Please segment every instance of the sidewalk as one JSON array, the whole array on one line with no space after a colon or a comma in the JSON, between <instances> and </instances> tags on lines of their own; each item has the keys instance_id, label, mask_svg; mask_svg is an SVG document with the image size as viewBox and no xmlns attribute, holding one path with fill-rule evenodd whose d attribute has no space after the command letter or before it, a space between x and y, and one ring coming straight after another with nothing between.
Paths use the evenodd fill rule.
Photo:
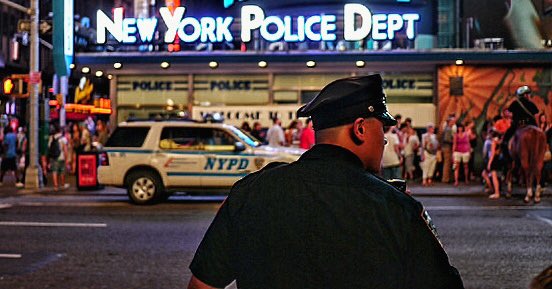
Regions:
<instances>
[{"instance_id":1,"label":"sidewalk","mask_svg":"<svg viewBox=\"0 0 552 289\"><path fill-rule=\"evenodd\" d=\"M12 176L6 176L3 184L0 188L0 197L14 196L23 194L76 195L125 195L124 190L115 190L108 188L96 190L78 190L76 186L76 178L72 175L68 175L65 182L69 184L69 189L63 189L55 192L52 185L51 177L49 178L47 186L39 189L19 189L15 188L15 183ZM471 182L469 185L461 184L457 188L451 184L435 183L430 187L424 187L419 183L410 181L407 186L411 191L413 196L428 196L467 197L475 197L479 196L484 197L488 195L484 193L483 186L478 182ZM515 187L514 194L525 194L524 190L520 187ZM545 192L545 194L550 194L550 187Z\"/></svg>"}]
</instances>

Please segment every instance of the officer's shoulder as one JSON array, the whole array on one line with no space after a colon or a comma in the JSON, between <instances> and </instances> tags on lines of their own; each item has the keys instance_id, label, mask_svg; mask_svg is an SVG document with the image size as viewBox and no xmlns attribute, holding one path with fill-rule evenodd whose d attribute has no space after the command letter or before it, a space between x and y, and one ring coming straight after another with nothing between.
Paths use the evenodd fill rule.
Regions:
<instances>
[{"instance_id":1,"label":"officer's shoulder","mask_svg":"<svg viewBox=\"0 0 552 289\"><path fill-rule=\"evenodd\" d=\"M246 186L253 184L260 179L264 179L267 174L272 175L284 168L289 166L289 163L283 162L271 162L261 169L255 172L248 175L236 182L232 188L232 191L238 190Z\"/></svg>"},{"instance_id":2,"label":"officer's shoulder","mask_svg":"<svg viewBox=\"0 0 552 289\"><path fill-rule=\"evenodd\" d=\"M409 194L401 191L396 188L383 179L374 175L368 174L366 180L372 187L377 193L384 197L387 202L390 202L398 205L409 212L415 214L419 214L423 208L420 202L416 200Z\"/></svg>"}]
</instances>

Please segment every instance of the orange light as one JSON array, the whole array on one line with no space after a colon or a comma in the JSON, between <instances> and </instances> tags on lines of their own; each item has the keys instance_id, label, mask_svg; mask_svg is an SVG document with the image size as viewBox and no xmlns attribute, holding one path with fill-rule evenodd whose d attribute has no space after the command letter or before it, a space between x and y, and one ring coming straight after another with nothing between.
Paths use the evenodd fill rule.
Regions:
<instances>
[{"instance_id":1,"label":"orange light","mask_svg":"<svg viewBox=\"0 0 552 289\"><path fill-rule=\"evenodd\" d=\"M4 94L9 95L11 95L13 92L15 86L13 80L10 78L5 78L3 82L3 90Z\"/></svg>"}]
</instances>

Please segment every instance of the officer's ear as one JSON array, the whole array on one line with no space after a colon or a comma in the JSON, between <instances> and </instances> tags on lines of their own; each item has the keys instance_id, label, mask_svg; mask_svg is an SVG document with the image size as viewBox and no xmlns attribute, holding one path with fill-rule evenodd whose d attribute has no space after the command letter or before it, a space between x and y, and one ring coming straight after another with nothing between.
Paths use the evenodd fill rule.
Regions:
<instances>
[{"instance_id":1,"label":"officer's ear","mask_svg":"<svg viewBox=\"0 0 552 289\"><path fill-rule=\"evenodd\" d=\"M351 130L351 137L354 143L358 145L362 144L365 140L365 136L366 130L364 126L365 119L363 118L357 118L354 122L352 127Z\"/></svg>"}]
</instances>

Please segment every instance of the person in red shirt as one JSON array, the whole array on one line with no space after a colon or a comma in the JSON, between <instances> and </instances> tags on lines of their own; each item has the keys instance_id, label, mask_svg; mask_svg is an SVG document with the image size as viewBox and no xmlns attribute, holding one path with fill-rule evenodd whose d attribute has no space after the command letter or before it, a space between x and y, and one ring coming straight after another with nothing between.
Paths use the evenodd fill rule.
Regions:
<instances>
[{"instance_id":1,"label":"person in red shirt","mask_svg":"<svg viewBox=\"0 0 552 289\"><path fill-rule=\"evenodd\" d=\"M315 143L315 135L312 122L312 119L308 118L306 122L306 128L303 129L300 138L300 142L299 147L305 149L309 149L313 147Z\"/></svg>"},{"instance_id":2,"label":"person in red shirt","mask_svg":"<svg viewBox=\"0 0 552 289\"><path fill-rule=\"evenodd\" d=\"M495 122L495 130L501 134L503 135L510 127L512 123L512 113L507 109L503 109L502 114L502 118Z\"/></svg>"}]
</instances>

